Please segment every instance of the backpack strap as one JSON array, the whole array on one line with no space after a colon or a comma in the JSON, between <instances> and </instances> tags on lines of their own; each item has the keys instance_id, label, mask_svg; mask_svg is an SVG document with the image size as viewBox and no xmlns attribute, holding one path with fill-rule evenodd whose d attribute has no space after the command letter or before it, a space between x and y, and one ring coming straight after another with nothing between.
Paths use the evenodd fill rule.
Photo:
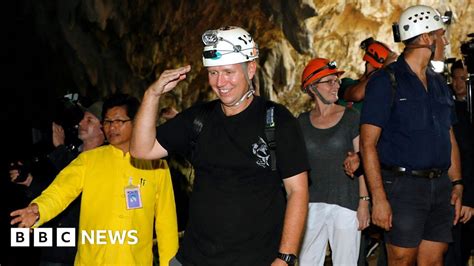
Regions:
<instances>
[{"instance_id":1,"label":"backpack strap","mask_svg":"<svg viewBox=\"0 0 474 266\"><path fill-rule=\"evenodd\" d=\"M398 84L395 76L395 72L391 64L386 67L385 68L386 72L388 73L391 85L392 96L391 107L393 107L395 100L397 88Z\"/></svg>"},{"instance_id":2,"label":"backpack strap","mask_svg":"<svg viewBox=\"0 0 474 266\"><path fill-rule=\"evenodd\" d=\"M192 163L194 161L195 151L198 138L210 114L216 105L217 101L213 101L202 105L196 116L193 121L192 128L190 146L191 146L190 153L190 159ZM276 126L274 118L274 103L270 101L266 101L265 133L265 134L270 152L270 164L272 171L276 171L276 151L275 130Z\"/></svg>"},{"instance_id":3,"label":"backpack strap","mask_svg":"<svg viewBox=\"0 0 474 266\"><path fill-rule=\"evenodd\" d=\"M196 116L193 121L192 126L191 134L190 149L190 161L193 162L194 160L195 153L197 141L200 134L210 114L216 105L217 101L213 101L201 105L198 111Z\"/></svg>"},{"instance_id":4,"label":"backpack strap","mask_svg":"<svg viewBox=\"0 0 474 266\"><path fill-rule=\"evenodd\" d=\"M268 142L268 146L270 151L270 163L271 169L272 171L276 171L276 150L275 131L274 110L275 107L272 101L266 101L266 111L265 128L265 132L266 138Z\"/></svg>"}]
</instances>

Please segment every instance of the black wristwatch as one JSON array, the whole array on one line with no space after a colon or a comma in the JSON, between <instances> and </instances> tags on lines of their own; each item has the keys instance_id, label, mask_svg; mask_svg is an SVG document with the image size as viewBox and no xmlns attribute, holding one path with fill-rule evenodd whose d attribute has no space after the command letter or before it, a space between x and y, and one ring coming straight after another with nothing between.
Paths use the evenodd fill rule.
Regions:
<instances>
[{"instance_id":1,"label":"black wristwatch","mask_svg":"<svg viewBox=\"0 0 474 266\"><path fill-rule=\"evenodd\" d=\"M297 256L293 254L284 254L279 252L276 257L284 261L289 265L295 265L297 261Z\"/></svg>"},{"instance_id":2,"label":"black wristwatch","mask_svg":"<svg viewBox=\"0 0 474 266\"><path fill-rule=\"evenodd\" d=\"M453 187L457 185L465 186L464 185L463 179L458 179L456 180L455 180L451 182Z\"/></svg>"}]
</instances>

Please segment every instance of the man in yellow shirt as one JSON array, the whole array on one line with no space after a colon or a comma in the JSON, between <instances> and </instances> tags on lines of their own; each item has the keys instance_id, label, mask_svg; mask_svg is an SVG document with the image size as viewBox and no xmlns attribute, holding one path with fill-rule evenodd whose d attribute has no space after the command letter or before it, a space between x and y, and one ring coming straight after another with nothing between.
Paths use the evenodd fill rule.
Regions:
<instances>
[{"instance_id":1,"label":"man in yellow shirt","mask_svg":"<svg viewBox=\"0 0 474 266\"><path fill-rule=\"evenodd\" d=\"M136 265L151 265L153 260L152 249L153 227L155 227L158 243L158 251L161 265L167 265L178 249L177 223L173 190L169 169L165 161L147 161L130 158L129 147L134 118L140 102L135 98L122 94L115 94L105 101L103 108L103 129L109 144L83 153L61 172L47 189L26 208L12 212L11 216L17 216L10 222L14 224L19 223L19 227L37 227L55 217L82 192L79 232L77 236L78 248L75 261L75 265L102 265L107 264Z\"/></svg>"}]
</instances>

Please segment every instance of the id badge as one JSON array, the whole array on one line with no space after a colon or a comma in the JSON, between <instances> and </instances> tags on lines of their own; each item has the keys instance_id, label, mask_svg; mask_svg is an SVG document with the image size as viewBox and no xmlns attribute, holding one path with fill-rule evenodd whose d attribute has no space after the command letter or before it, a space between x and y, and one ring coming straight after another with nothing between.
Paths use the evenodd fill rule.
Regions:
<instances>
[{"instance_id":1,"label":"id badge","mask_svg":"<svg viewBox=\"0 0 474 266\"><path fill-rule=\"evenodd\" d=\"M132 185L131 180L132 182L132 178L130 178L129 186L125 187L125 191L126 205L128 210L133 209L137 209L142 208L142 202L141 197L140 188L141 187Z\"/></svg>"}]
</instances>

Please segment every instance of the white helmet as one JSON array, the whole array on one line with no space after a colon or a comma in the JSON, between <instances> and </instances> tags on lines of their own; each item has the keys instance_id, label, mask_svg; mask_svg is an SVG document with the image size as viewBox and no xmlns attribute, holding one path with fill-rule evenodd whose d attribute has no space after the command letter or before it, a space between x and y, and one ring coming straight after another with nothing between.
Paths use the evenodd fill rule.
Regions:
<instances>
[{"instance_id":1,"label":"white helmet","mask_svg":"<svg viewBox=\"0 0 474 266\"><path fill-rule=\"evenodd\" d=\"M443 18L438 11L428 6L422 5L419 5L410 7L403 11L399 19L399 23L400 40L404 41L419 35L423 33L426 33L445 28Z\"/></svg>"},{"instance_id":2,"label":"white helmet","mask_svg":"<svg viewBox=\"0 0 474 266\"><path fill-rule=\"evenodd\" d=\"M226 26L228 27L223 27L216 30L207 30L202 36L202 40L204 44L203 55L203 63L204 67L227 65L251 61L258 58L258 47L251 35L242 28L233 26Z\"/></svg>"}]
</instances>

